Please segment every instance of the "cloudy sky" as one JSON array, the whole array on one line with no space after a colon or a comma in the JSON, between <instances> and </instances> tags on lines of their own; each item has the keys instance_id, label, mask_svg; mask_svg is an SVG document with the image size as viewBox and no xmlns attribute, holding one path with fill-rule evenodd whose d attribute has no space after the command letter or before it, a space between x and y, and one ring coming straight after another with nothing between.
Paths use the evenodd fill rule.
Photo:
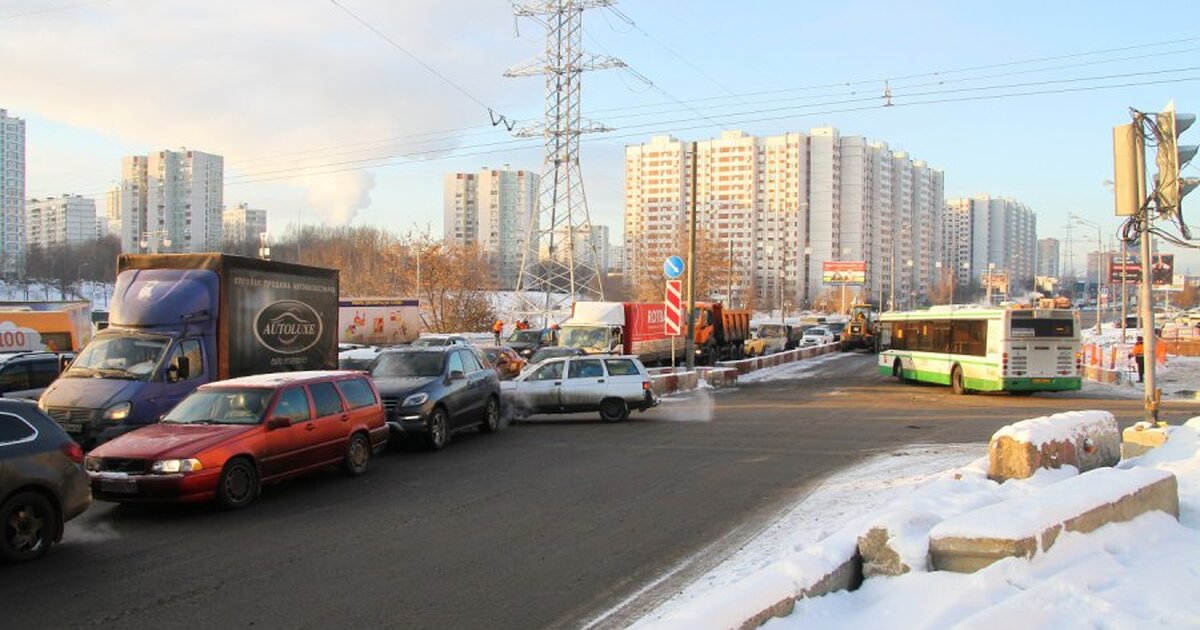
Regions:
<instances>
[{"instance_id":1,"label":"cloudy sky","mask_svg":"<svg viewBox=\"0 0 1200 630\"><path fill-rule=\"evenodd\" d=\"M489 125L488 108L526 125L541 117L543 84L539 78L503 78L503 72L537 57L544 45L541 27L528 20L514 21L511 3L494 0L338 0L382 35L378 35L330 0L0 0L0 107L27 120L29 195L100 194L119 177L121 156L183 146L226 156L226 200L268 209L274 232L298 221L365 224L441 232L441 173L506 165L541 170L538 144ZM1127 121L1129 106L1155 111L1173 97L1184 112L1200 110L1200 38L1188 20L1131 23L1128 1L978 3L947 0L827 2L804 1L626 0L615 7L587 12L584 43L592 52L620 57L633 69L590 73L585 84L584 111L616 131L588 137L582 153L592 219L621 230L623 147L662 132L693 140L733 127L764 135L834 124L845 134L885 141L945 171L948 196L988 193L1021 199L1039 213L1039 235L1063 237L1072 212L1104 225L1106 236L1117 226L1105 180L1112 178L1110 126ZM1155 16L1191 15L1194 1L1156 2ZM1200 257L1190 254L1184 261L1200 273ZM881 107L886 85L895 107ZM1095 239L1094 230L1079 229L1075 236Z\"/></svg>"}]
</instances>

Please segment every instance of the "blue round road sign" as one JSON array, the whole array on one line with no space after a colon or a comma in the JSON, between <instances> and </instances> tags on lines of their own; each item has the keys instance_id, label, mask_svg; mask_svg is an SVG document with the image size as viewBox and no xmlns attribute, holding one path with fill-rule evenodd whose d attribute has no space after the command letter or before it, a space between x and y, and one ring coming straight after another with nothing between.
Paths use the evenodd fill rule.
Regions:
<instances>
[{"instance_id":1,"label":"blue round road sign","mask_svg":"<svg viewBox=\"0 0 1200 630\"><path fill-rule=\"evenodd\" d=\"M684 260L679 256L671 256L664 261L663 267L664 273L667 278L674 279L682 275L684 268Z\"/></svg>"}]
</instances>

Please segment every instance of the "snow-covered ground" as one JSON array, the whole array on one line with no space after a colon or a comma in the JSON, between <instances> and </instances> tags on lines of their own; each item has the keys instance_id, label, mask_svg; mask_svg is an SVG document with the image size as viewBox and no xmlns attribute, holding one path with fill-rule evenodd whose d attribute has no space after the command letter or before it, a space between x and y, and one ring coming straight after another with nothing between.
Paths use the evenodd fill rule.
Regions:
<instances>
[{"instance_id":1,"label":"snow-covered ground","mask_svg":"<svg viewBox=\"0 0 1200 630\"><path fill-rule=\"evenodd\" d=\"M1028 559L1007 558L972 574L926 571L924 562L930 529L943 520L1009 499L1024 497L1050 484L1088 481L1071 467L1041 471L1030 479L998 484L986 479L986 457L967 462L986 453L980 446L913 448L909 457L881 458L835 476L743 550L640 622L639 626L652 627L666 619L670 627L728 627L758 612L761 606L720 600L730 584L758 582L767 589L778 576L803 570L806 560L852 553L855 537L873 525L885 525L892 535L892 546L914 570L896 577L871 577L858 590L799 600L792 615L766 623L768 630L809 628L940 627L993 628L1011 626L1042 628L1070 627L1097 628L1200 627L1200 487L1200 421L1200 416L1172 430L1167 445L1138 458L1123 461L1118 468L1172 472L1179 482L1180 520L1155 511L1127 522L1110 524L1090 533L1063 533L1049 551ZM688 619L686 606L721 601L721 608L701 607L706 617ZM1111 476L1115 471L1096 471Z\"/></svg>"},{"instance_id":2,"label":"snow-covered ground","mask_svg":"<svg viewBox=\"0 0 1200 630\"><path fill-rule=\"evenodd\" d=\"M814 375L825 365L852 355L837 352L797 361L754 371L747 374L739 375L738 383L752 383L782 380L800 380Z\"/></svg>"}]
</instances>

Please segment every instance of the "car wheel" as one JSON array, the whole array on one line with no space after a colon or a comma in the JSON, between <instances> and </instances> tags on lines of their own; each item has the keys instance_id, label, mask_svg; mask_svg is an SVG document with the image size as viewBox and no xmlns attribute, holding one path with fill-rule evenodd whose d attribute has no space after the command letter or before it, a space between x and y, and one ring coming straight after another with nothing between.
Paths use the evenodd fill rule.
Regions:
<instances>
[{"instance_id":1,"label":"car wheel","mask_svg":"<svg viewBox=\"0 0 1200 630\"><path fill-rule=\"evenodd\" d=\"M952 370L951 377L951 385L953 392L957 395L961 395L966 394L968 390L965 387L961 366L955 365Z\"/></svg>"},{"instance_id":2,"label":"car wheel","mask_svg":"<svg viewBox=\"0 0 1200 630\"><path fill-rule=\"evenodd\" d=\"M227 463L222 471L218 484L217 493L217 500L221 507L228 510L242 509L250 504L256 497L259 491L259 482L257 472L253 464L245 458L237 458Z\"/></svg>"},{"instance_id":3,"label":"car wheel","mask_svg":"<svg viewBox=\"0 0 1200 630\"><path fill-rule=\"evenodd\" d=\"M497 431L500 427L501 416L499 403L496 398L490 396L485 409L485 417L480 426L481 431L485 433L491 433Z\"/></svg>"},{"instance_id":4,"label":"car wheel","mask_svg":"<svg viewBox=\"0 0 1200 630\"><path fill-rule=\"evenodd\" d=\"M437 451L442 449L449 443L449 420L447 412L441 407L435 407L430 416L428 430L426 438L426 445L429 450Z\"/></svg>"},{"instance_id":5,"label":"car wheel","mask_svg":"<svg viewBox=\"0 0 1200 630\"><path fill-rule=\"evenodd\" d=\"M3 537L0 541L0 555L6 562L23 562L33 560L44 554L52 544L57 527L57 511L52 503L42 494L26 490L11 497L0 509L0 521L3 527Z\"/></svg>"},{"instance_id":6,"label":"car wheel","mask_svg":"<svg viewBox=\"0 0 1200 630\"><path fill-rule=\"evenodd\" d=\"M360 432L350 436L341 468L348 476L360 476L366 472L372 453L372 447L366 435Z\"/></svg>"},{"instance_id":7,"label":"car wheel","mask_svg":"<svg viewBox=\"0 0 1200 630\"><path fill-rule=\"evenodd\" d=\"M600 407L600 415L602 420L606 422L618 422L626 420L629 415L628 405L621 399L610 398L602 401Z\"/></svg>"}]
</instances>

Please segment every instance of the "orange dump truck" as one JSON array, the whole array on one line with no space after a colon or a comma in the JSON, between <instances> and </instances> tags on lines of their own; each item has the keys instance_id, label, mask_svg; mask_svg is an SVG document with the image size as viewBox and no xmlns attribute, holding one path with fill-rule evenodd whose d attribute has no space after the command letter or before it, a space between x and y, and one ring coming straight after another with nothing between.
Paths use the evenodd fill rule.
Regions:
<instances>
[{"instance_id":1,"label":"orange dump truck","mask_svg":"<svg viewBox=\"0 0 1200 630\"><path fill-rule=\"evenodd\" d=\"M0 352L44 351L57 352L69 352L78 351L90 340L92 332L91 303L86 301L68 301L64 302L0 302Z\"/></svg>"}]
</instances>

